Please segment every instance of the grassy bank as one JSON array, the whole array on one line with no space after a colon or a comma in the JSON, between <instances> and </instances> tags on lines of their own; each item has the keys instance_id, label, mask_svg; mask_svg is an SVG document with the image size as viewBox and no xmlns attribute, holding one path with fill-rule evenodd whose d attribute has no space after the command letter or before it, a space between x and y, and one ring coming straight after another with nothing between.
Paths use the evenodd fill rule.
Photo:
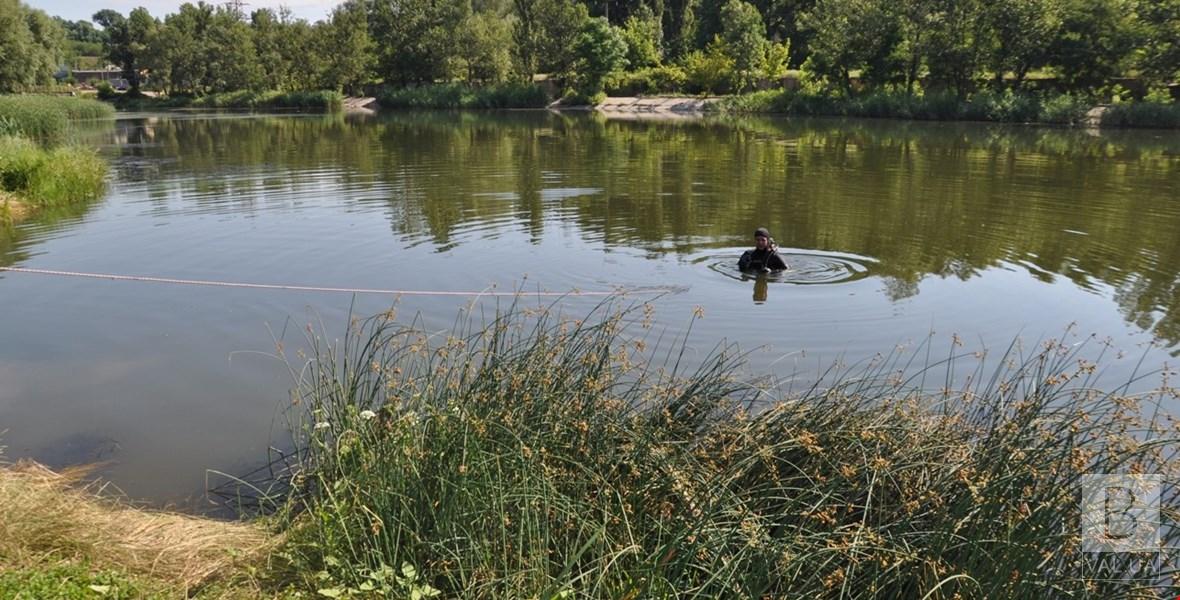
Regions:
<instances>
[{"instance_id":1,"label":"grassy bank","mask_svg":"<svg viewBox=\"0 0 1180 600\"><path fill-rule=\"evenodd\" d=\"M460 84L437 84L410 88L387 88L378 93L377 98L380 105L385 108L408 109L497 109L522 108L542 108L548 105L550 99L542 88L534 85L520 84L502 84L477 87Z\"/></svg>"},{"instance_id":2,"label":"grassy bank","mask_svg":"<svg viewBox=\"0 0 1180 600\"><path fill-rule=\"evenodd\" d=\"M0 135L0 224L13 223L38 211L96 199L104 189L107 166L94 150L76 146L60 146L47 148L26 138Z\"/></svg>"},{"instance_id":3,"label":"grassy bank","mask_svg":"<svg viewBox=\"0 0 1180 600\"><path fill-rule=\"evenodd\" d=\"M122 110L149 110L191 108L218 109L294 109L312 111L337 112L343 108L343 95L335 91L324 90L319 91L284 92L272 91L242 91L218 93L195 97L183 96L170 96L158 97L117 95L107 100Z\"/></svg>"},{"instance_id":4,"label":"grassy bank","mask_svg":"<svg viewBox=\"0 0 1180 600\"><path fill-rule=\"evenodd\" d=\"M836 116L950 121L955 120L1025 123L1078 124L1084 121L1088 112L1095 104L1087 97L1064 94L1043 96L1031 94L980 92L964 100L948 94L909 95L896 93L877 92L851 97L801 91L772 90L725 98L715 106L722 113L766 113L799 116ZM1173 103L1133 102L1115 105L1105 112L1101 124L1114 126L1159 127L1167 128L1180 126L1180 106Z\"/></svg>"},{"instance_id":5,"label":"grassy bank","mask_svg":"<svg viewBox=\"0 0 1180 600\"><path fill-rule=\"evenodd\" d=\"M0 472L0 516L0 569L16 567L8 585L33 586L48 556L97 577L161 594L358 598L927 598L1157 598L1165 591L1150 584L1176 574L1177 492L1165 487L1162 570L1157 573L1133 555L1113 555L1099 568L1079 546L1078 478L1087 473L1157 473L1176 481L1176 425L1143 422L1137 404L1161 399L1104 393L1089 387L1096 366L1081 358L1076 347L1048 343L1029 356L1013 350L991 367L959 365L972 376L959 389L926 390L918 386L926 377L948 387L953 363L979 359L958 355L903 380L899 375L916 353L883 356L849 374L797 393L779 393L738 376L743 355L724 345L689 371L681 347L651 348L648 307L616 313L607 306L577 319L516 305L484 323L460 323L446 336L383 315L355 323L345 339L312 337L312 359L292 370L299 382L292 404L298 450L275 483L291 491L272 496L280 538L258 528L144 513L102 503L98 514L44 470ZM122 541L146 519L164 519L166 534L151 536L145 552L127 554ZM44 498L28 492L28 478L59 496Z\"/></svg>"},{"instance_id":6,"label":"grassy bank","mask_svg":"<svg viewBox=\"0 0 1180 600\"><path fill-rule=\"evenodd\" d=\"M114 110L107 104L89 99L65 96L9 95L0 95L0 135L24 136L49 144L59 143L65 139L73 121L110 118L114 117Z\"/></svg>"},{"instance_id":7,"label":"grassy bank","mask_svg":"<svg viewBox=\"0 0 1180 600\"><path fill-rule=\"evenodd\" d=\"M297 400L307 415L297 443L306 458L295 472L288 554L305 587L347 596L371 588L403 594L410 585L448 597L539 598L801 597L1024 598L1057 595L1082 598L1146 598L1143 566L1122 558L1111 568L1129 579L1106 581L1089 567L1076 535L1078 478L1084 473L1137 472L1175 474L1175 429L1156 445L1138 443L1133 399L1088 389L1093 366L1058 344L1032 357L1004 356L995 372L978 371L964 390L930 393L893 377L906 358L881 359L852 377L779 399L735 377L740 356L723 347L692 373L678 373L679 348L653 362L643 359L642 322L634 313L604 314L581 320L518 311L502 314L487 327L461 328L444 341L381 316L360 324L340 346L322 347L305 369ZM393 580L404 566L416 574L413 584ZM1174 547L1179 532L1167 528L1164 539ZM1175 492L1164 501L1175 518Z\"/></svg>"},{"instance_id":8,"label":"grassy bank","mask_svg":"<svg viewBox=\"0 0 1180 600\"><path fill-rule=\"evenodd\" d=\"M0 597L37 599L48 598L182 598L201 590L209 590L205 597L216 597L228 589L251 593L247 567L276 546L278 539L259 526L220 522L181 515L133 509L121 503L97 497L95 488L78 485L87 474L83 471L55 473L32 463L0 466L0 567Z\"/></svg>"}]
</instances>

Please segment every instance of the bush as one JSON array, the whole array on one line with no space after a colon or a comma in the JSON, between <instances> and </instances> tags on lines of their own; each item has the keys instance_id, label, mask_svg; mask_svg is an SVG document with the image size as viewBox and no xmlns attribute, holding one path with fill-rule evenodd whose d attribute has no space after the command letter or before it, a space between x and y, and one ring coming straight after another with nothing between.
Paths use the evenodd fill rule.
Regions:
<instances>
[{"instance_id":1,"label":"bush","mask_svg":"<svg viewBox=\"0 0 1180 600\"><path fill-rule=\"evenodd\" d=\"M542 108L548 105L551 99L539 85L512 83L475 87L456 83L454 84L439 84L408 88L385 88L376 95L380 105L387 108L418 109L496 109L519 108Z\"/></svg>"},{"instance_id":2,"label":"bush","mask_svg":"<svg viewBox=\"0 0 1180 600\"><path fill-rule=\"evenodd\" d=\"M696 50L686 55L683 61L683 69L686 75L686 84L689 91L695 93L709 93L716 94L725 93L733 89L736 77L734 60L727 53L725 46L719 39L715 39L704 51Z\"/></svg>"},{"instance_id":3,"label":"bush","mask_svg":"<svg viewBox=\"0 0 1180 600\"><path fill-rule=\"evenodd\" d=\"M566 90L559 102L560 106L573 107L594 106L603 102L607 96L605 92L600 92L591 94L584 91L571 88Z\"/></svg>"},{"instance_id":4,"label":"bush","mask_svg":"<svg viewBox=\"0 0 1180 600\"><path fill-rule=\"evenodd\" d=\"M681 67L673 65L662 65L633 71L613 74L606 79L605 86L607 93L612 96L631 96L680 92L684 90L687 79L687 75Z\"/></svg>"},{"instance_id":5,"label":"bush","mask_svg":"<svg viewBox=\"0 0 1180 600\"><path fill-rule=\"evenodd\" d=\"M1103 115L1101 124L1125 127L1152 128L1180 128L1180 106L1175 103L1140 102L1126 102L1110 106Z\"/></svg>"},{"instance_id":6,"label":"bush","mask_svg":"<svg viewBox=\"0 0 1180 600\"><path fill-rule=\"evenodd\" d=\"M1042 103L1040 119L1045 123L1064 124L1071 125L1081 123L1092 106L1091 100L1083 96L1068 94L1060 94L1046 97Z\"/></svg>"},{"instance_id":7,"label":"bush","mask_svg":"<svg viewBox=\"0 0 1180 600\"><path fill-rule=\"evenodd\" d=\"M42 208L73 203L97 197L103 190L107 166L94 151L79 147L67 146L45 150L30 140L14 137L0 138L0 191L11 192L35 207Z\"/></svg>"},{"instance_id":8,"label":"bush","mask_svg":"<svg viewBox=\"0 0 1180 600\"><path fill-rule=\"evenodd\" d=\"M97 95L100 100L110 100L114 98L118 95L113 86L108 81L102 81L96 85Z\"/></svg>"}]
</instances>

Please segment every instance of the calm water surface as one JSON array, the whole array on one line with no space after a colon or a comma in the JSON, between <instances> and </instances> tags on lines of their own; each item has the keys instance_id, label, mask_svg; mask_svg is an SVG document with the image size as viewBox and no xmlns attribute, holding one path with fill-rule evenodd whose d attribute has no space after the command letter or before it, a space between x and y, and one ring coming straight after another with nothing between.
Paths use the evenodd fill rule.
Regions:
<instances>
[{"instance_id":1,"label":"calm water surface","mask_svg":"<svg viewBox=\"0 0 1180 600\"><path fill-rule=\"evenodd\" d=\"M656 123L528 112L500 114L398 114L378 117L135 115L91 135L114 164L109 193L98 203L0 232L0 266L257 283L415 290L607 290L622 287L674 286L677 291L655 301L661 329L682 335L698 305L706 315L693 326L690 348L699 357L723 339L754 349L749 371L806 381L839 359L849 363L926 340L944 356L956 334L970 351L1059 336L1074 322L1073 341L1095 334L1115 348L1104 363L1109 382L1128 379L1141 358L1145 368L1161 368L1180 350L1180 136L1173 132L1096 133L958 124L775 120ZM283 440L281 417L291 379L272 355L275 338L297 346L309 321L341 334L350 309L365 316L388 307L391 297L169 285L0 273L0 439L8 458L33 457L54 465L106 460L102 473L134 498L190 506L204 488L207 468L240 474L264 459L268 444ZM762 280L744 278L733 266L756 226L770 228L794 269ZM467 297L405 297L400 314L419 313L430 328L449 326ZM595 299L567 299L570 312L585 311Z\"/></svg>"}]
</instances>

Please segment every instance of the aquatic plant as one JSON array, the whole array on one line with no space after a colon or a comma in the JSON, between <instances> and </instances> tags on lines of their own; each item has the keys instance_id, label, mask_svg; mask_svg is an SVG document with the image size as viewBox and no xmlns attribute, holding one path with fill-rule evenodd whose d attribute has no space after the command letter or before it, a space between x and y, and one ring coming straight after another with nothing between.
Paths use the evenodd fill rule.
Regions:
<instances>
[{"instance_id":1,"label":"aquatic plant","mask_svg":"<svg viewBox=\"0 0 1180 600\"><path fill-rule=\"evenodd\" d=\"M964 380L951 375L964 355L908 370L916 354L893 353L793 394L739 378L742 354L723 344L688 370L682 343L663 350L651 338L649 304L617 311L608 303L576 319L549 307L504 306L485 321L464 317L450 333L429 333L417 322L399 323L392 312L356 322L342 341L312 334L309 360L293 365L296 448L284 510L291 529L283 555L308 588L343 597L374 589L400 565L410 565L427 584L453 597L628 598L691 597L1148 598L1176 572L1177 491L1165 489L1162 561L1153 565L1118 554L1096 567L1080 544L1078 488L1086 473L1176 473L1176 424L1141 419L1137 404L1162 399L1093 389L1096 367L1075 346L1050 342L1028 355L1015 343L989 372L982 358ZM941 389L928 390L920 382L936 379Z\"/></svg>"},{"instance_id":2,"label":"aquatic plant","mask_svg":"<svg viewBox=\"0 0 1180 600\"><path fill-rule=\"evenodd\" d=\"M108 118L114 116L114 109L109 105L95 100L64 96L13 95L0 95L0 134L21 135L47 143L61 143L67 135L72 121Z\"/></svg>"},{"instance_id":3,"label":"aquatic plant","mask_svg":"<svg viewBox=\"0 0 1180 600\"><path fill-rule=\"evenodd\" d=\"M95 151L77 146L63 146L46 149L28 139L15 137L0 137L0 193L9 196L8 201L16 201L32 209L49 208L96 198L104 189L107 166Z\"/></svg>"}]
</instances>

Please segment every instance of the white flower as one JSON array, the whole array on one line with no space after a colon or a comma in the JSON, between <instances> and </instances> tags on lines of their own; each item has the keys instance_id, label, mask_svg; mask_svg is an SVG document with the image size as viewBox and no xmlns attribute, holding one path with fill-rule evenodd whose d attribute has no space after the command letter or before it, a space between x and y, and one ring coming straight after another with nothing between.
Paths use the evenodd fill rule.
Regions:
<instances>
[{"instance_id":1,"label":"white flower","mask_svg":"<svg viewBox=\"0 0 1180 600\"><path fill-rule=\"evenodd\" d=\"M314 430L320 430L328 428L331 425L327 422L319 422L314 425Z\"/></svg>"},{"instance_id":2,"label":"white flower","mask_svg":"<svg viewBox=\"0 0 1180 600\"><path fill-rule=\"evenodd\" d=\"M367 420L373 419L377 416L375 412L371 410L363 410L359 415L362 419Z\"/></svg>"}]
</instances>

